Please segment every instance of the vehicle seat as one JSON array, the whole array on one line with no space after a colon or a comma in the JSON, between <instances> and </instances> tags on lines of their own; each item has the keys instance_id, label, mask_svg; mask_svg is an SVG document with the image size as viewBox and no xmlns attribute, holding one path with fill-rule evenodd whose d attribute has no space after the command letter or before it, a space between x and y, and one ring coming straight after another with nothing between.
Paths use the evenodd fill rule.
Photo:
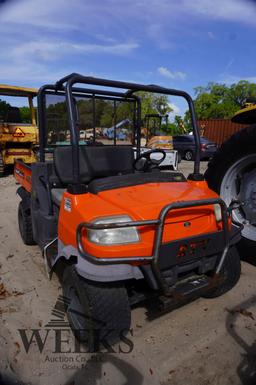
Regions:
<instances>
[{"instance_id":1,"label":"vehicle seat","mask_svg":"<svg viewBox=\"0 0 256 385\"><path fill-rule=\"evenodd\" d=\"M80 179L81 183L88 184L94 179L126 174L133 173L134 152L132 146L88 146L79 146ZM55 171L63 187L73 183L72 160L72 146L60 146L55 149L53 158Z\"/></svg>"}]
</instances>

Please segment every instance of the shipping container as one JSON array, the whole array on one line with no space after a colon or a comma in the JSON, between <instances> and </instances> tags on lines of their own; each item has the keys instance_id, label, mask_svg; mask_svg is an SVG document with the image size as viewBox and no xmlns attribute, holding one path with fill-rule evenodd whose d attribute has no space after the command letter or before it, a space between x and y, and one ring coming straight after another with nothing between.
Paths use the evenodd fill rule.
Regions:
<instances>
[{"instance_id":1,"label":"shipping container","mask_svg":"<svg viewBox=\"0 0 256 385\"><path fill-rule=\"evenodd\" d=\"M232 120L226 119L210 119L208 120L199 120L198 123L200 130L201 136L203 136L208 139L217 144L220 145L234 133L249 125L237 124L230 121Z\"/></svg>"}]
</instances>

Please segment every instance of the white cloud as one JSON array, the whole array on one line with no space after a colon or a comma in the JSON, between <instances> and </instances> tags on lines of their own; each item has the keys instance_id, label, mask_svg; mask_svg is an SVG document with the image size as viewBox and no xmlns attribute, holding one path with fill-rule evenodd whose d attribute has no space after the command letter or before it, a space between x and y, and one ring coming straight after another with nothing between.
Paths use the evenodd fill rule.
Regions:
<instances>
[{"instance_id":1,"label":"white cloud","mask_svg":"<svg viewBox=\"0 0 256 385\"><path fill-rule=\"evenodd\" d=\"M156 16L151 19L151 24L155 20L156 24L162 17L166 20L175 20L176 14L193 14L202 15L208 18L221 19L237 21L241 21L249 23L254 22L252 15L255 11L255 6L251 0L215 0L214 5L212 0L149 0L145 1L123 0L89 0L85 1L81 0L73 0L71 4L65 0L21 0L12 2L5 9L1 18L10 21L38 25L42 25L55 28L66 27L72 29L75 25L74 20L82 22L85 28L88 23L92 25L92 17L95 22L97 15L105 25L111 23L110 17L121 23L120 16L128 16L121 22L125 24L127 22L127 18L137 16L145 22L149 22L149 16ZM105 15L105 23L102 17Z\"/></svg>"},{"instance_id":2,"label":"white cloud","mask_svg":"<svg viewBox=\"0 0 256 385\"><path fill-rule=\"evenodd\" d=\"M182 37L182 46L192 30L197 29L200 33L200 21L223 21L256 25L255 11L256 7L253 1L243 0L183 0L85 0L74 0L70 2L66 0L14 0L6 3L10 5L1 8L0 19L1 50L0 77L10 81L19 77L22 82L30 83L30 79L38 79L40 85L46 79L51 79L55 70L61 69L65 73L70 71L90 72L93 68L93 56L110 77L111 68L105 68L104 57L108 55L113 55L116 61L118 56L138 55L138 47L146 48L146 44L169 51L179 45ZM158 74L172 80L183 80L187 75L183 72L170 70L163 66L157 69ZM133 77L136 69L134 65L126 76ZM120 66L120 72L116 71L114 77L123 75ZM211 31L207 33L210 39L214 37ZM140 55L147 54L146 50L141 50ZM90 54L90 60L86 60ZM123 65L125 75L126 69ZM10 75L8 79L8 70Z\"/></svg>"},{"instance_id":3,"label":"white cloud","mask_svg":"<svg viewBox=\"0 0 256 385\"><path fill-rule=\"evenodd\" d=\"M0 66L1 82L6 83L22 85L26 86L30 85L39 86L45 83L55 82L58 79L66 75L68 72L60 68L58 71L58 69L49 71L49 67L36 63L20 63L18 66L17 63L2 63L1 61ZM73 72L70 69L69 72Z\"/></svg>"},{"instance_id":4,"label":"white cloud","mask_svg":"<svg viewBox=\"0 0 256 385\"><path fill-rule=\"evenodd\" d=\"M253 1L247 0L215 0L214 2L211 0L183 0L181 4L181 8L183 8L185 12L206 18L218 20L224 20L256 25L256 20L254 16L256 9L255 2L253 5Z\"/></svg>"},{"instance_id":5,"label":"white cloud","mask_svg":"<svg viewBox=\"0 0 256 385\"><path fill-rule=\"evenodd\" d=\"M19 45L12 50L10 55L17 56L35 55L44 60L54 60L59 57L66 55L77 54L87 54L91 53L96 54L105 54L124 55L129 53L134 49L138 48L138 44L130 42L118 43L105 45L101 44L82 44L73 42L63 41L58 41L54 42L50 41L32 41L27 43Z\"/></svg>"},{"instance_id":6,"label":"white cloud","mask_svg":"<svg viewBox=\"0 0 256 385\"><path fill-rule=\"evenodd\" d=\"M74 4L74 8L70 7L70 24L68 24L68 9L67 5L64 0L53 0L55 1L47 0L22 0L18 1L14 1L9 3L8 7L5 7L4 11L1 13L0 18L3 22L10 23L14 23L22 25L33 25L37 27L44 26L42 27L56 29L62 28L65 29L72 29L73 25L72 20L72 14L76 8ZM78 3L76 0L72 3ZM78 12L79 19L81 15L80 16Z\"/></svg>"},{"instance_id":7,"label":"white cloud","mask_svg":"<svg viewBox=\"0 0 256 385\"><path fill-rule=\"evenodd\" d=\"M133 54L139 46L138 42L132 39L127 40L128 34L119 33L120 23L114 23L115 15L109 15L105 5L96 0L92 1L73 0L72 5L65 0L21 0L11 2L8 6L1 8L0 17L1 52L5 52L0 61L0 78L6 82L17 82L29 85L35 85L54 80L63 75L74 71L90 74L95 71L91 64L86 65L91 54L90 63L96 60L100 61L107 55L126 57ZM106 69L102 60L102 68ZM118 25L113 30L112 25Z\"/></svg>"},{"instance_id":8,"label":"white cloud","mask_svg":"<svg viewBox=\"0 0 256 385\"><path fill-rule=\"evenodd\" d=\"M186 78L186 74L180 71L171 71L165 67L162 66L157 69L157 70L159 74L167 78L175 80L176 79L180 80L184 80Z\"/></svg>"}]
</instances>

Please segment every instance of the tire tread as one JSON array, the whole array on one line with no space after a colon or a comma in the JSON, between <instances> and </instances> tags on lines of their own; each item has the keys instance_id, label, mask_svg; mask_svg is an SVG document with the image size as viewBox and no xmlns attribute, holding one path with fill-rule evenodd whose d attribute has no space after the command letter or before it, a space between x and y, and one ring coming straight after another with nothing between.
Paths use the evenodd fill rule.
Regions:
<instances>
[{"instance_id":1,"label":"tire tread","mask_svg":"<svg viewBox=\"0 0 256 385\"><path fill-rule=\"evenodd\" d=\"M23 224L24 233L23 236L20 232L24 244L29 245L35 245L35 242L33 237L33 233L31 216L30 212L24 208L24 207L22 200L19 204L19 209L18 207L19 212L21 211L22 218Z\"/></svg>"},{"instance_id":2,"label":"tire tread","mask_svg":"<svg viewBox=\"0 0 256 385\"><path fill-rule=\"evenodd\" d=\"M205 178L210 188L219 194L220 192L222 181L228 169L239 159L249 154L255 154L256 132L256 123L235 133L222 144L208 164L208 167L205 173ZM256 251L256 242L243 237L242 238L238 245L239 252L246 258L254 256Z\"/></svg>"},{"instance_id":3,"label":"tire tread","mask_svg":"<svg viewBox=\"0 0 256 385\"><path fill-rule=\"evenodd\" d=\"M127 292L123 284L115 283L101 283L89 281L83 278L78 275L74 266L67 266L64 271L63 278L63 291L65 296L65 285L71 282L75 285L79 285L79 292L81 296L85 296L85 300L80 301L87 308L86 311L90 313L90 317L92 321L93 330L100 329L99 334L101 338L107 336L107 341L112 344L119 340L121 333L130 329L131 319L131 311Z\"/></svg>"}]
</instances>

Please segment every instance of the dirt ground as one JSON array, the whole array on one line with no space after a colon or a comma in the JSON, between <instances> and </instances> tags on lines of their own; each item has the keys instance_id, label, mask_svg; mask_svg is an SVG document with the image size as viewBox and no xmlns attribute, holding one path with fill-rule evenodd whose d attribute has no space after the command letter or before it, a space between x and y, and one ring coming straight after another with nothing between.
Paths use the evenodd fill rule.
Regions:
<instances>
[{"instance_id":1,"label":"dirt ground","mask_svg":"<svg viewBox=\"0 0 256 385\"><path fill-rule=\"evenodd\" d=\"M1 203L0 208L0 370L2 377L0 384L5 383L7 378L13 383L40 385L124 384L201 385L233 385L244 384L248 385L256 383L256 345L255 341L256 319L256 267L243 261L241 279L233 290L221 297L213 300L199 299L164 315L149 320L148 309L142 306L132 310L132 320L133 336L128 336L130 343L124 341L113 347L114 352L94 354L79 352L74 346L74 338L66 326L62 336L61 353L58 346L59 336L54 328L45 326L55 317L51 313L61 292L60 285L55 275L50 282L45 274L44 264L38 246L25 247L19 236L17 221L17 206L19 200L15 193L17 187L11 175L0 180ZM33 341L27 353L24 344L24 332L29 340L33 330L37 330L43 341L41 347ZM182 161L181 168L186 174L191 170L191 164ZM38 347L42 348L41 354Z\"/></svg>"}]
</instances>

